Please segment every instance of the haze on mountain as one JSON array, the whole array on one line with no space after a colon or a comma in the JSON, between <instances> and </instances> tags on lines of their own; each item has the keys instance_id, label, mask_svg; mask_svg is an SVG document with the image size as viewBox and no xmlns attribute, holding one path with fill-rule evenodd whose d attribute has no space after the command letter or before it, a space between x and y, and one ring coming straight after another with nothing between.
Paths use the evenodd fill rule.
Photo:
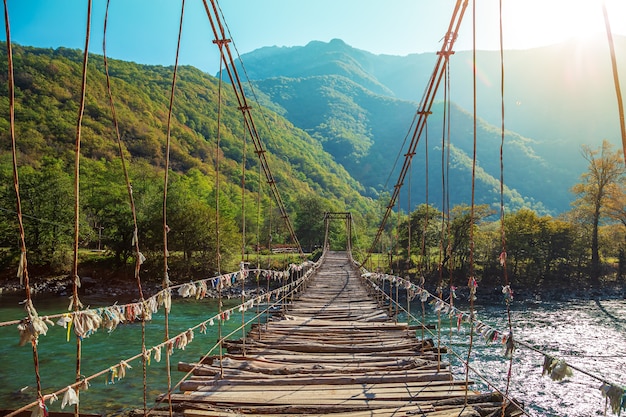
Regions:
<instances>
[{"instance_id":1,"label":"haze on mountain","mask_svg":"<svg viewBox=\"0 0 626 417\"><path fill-rule=\"evenodd\" d=\"M266 47L242 55L245 71L268 106L311 135L357 180L365 187L368 196L375 197L382 192L391 190L397 178L394 161L405 154L403 144L437 58L435 52L403 56L377 55L351 47L341 40L335 39L327 43L316 41L297 47ZM572 195L570 189L587 166L580 152L582 143L596 149L604 139L619 144L619 122L608 48L605 38L597 38L582 42L574 40L555 45L525 50L504 51L505 144L504 149L505 204L511 209L529 207L541 213L556 214L569 210ZM499 204L501 96L500 91L500 59L498 51L477 51L477 64L477 203ZM460 51L450 58L450 160L448 177L450 204L470 203L473 126L472 52ZM411 193L414 204L425 201L425 144L428 140L430 203L441 206L443 102L439 100L429 118L428 137L421 138L412 167ZM616 37L616 50L626 50L626 37ZM618 56L618 69L626 69L626 56ZM405 203L409 193L405 190L400 197Z\"/></svg>"}]
</instances>

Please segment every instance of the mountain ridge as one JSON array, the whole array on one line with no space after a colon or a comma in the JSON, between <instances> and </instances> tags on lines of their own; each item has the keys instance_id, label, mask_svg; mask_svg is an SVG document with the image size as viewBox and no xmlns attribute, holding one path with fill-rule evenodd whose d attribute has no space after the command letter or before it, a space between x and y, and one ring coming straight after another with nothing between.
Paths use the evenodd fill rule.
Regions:
<instances>
[{"instance_id":1,"label":"mountain ridge","mask_svg":"<svg viewBox=\"0 0 626 417\"><path fill-rule=\"evenodd\" d=\"M419 91L420 94L434 66L436 53L413 54L405 56L377 55L351 47L337 38L327 43L312 40L304 47L266 47L257 55L255 50L242 56L247 72L260 91L269 95L269 99L283 107L282 114L317 138L332 155L369 189L384 190L361 175L354 163L347 160L346 156L352 154L332 144L348 143L352 149L375 149L375 144L381 140L387 146L392 144L380 136L385 134L371 125L381 123L372 120L376 117L372 110L386 108L383 102L392 107L416 108L417 85L423 82ZM610 121L617 110L607 105L596 105L591 113L596 115L593 123L581 127L581 123L587 119L580 113L585 103L597 102L591 99L598 85L602 86L600 103L610 100L613 93L604 78L576 91L564 90L563 85L576 85L578 78L566 78L564 82L560 74L567 69L570 61L564 58L578 50L578 58L590 53L594 56L593 64L585 64L579 72L571 70L572 76L588 76L591 70L600 71L597 56L599 52L568 43L526 50L505 51L505 64L515 68L515 63L538 61L531 72L518 67L505 74L506 141L513 141L510 152L505 144L505 169L520 176L518 179L505 172L506 185L519 190L532 207L545 213L557 214L568 210L572 197L569 190L587 166L580 154L580 143L600 143L607 136L615 135L616 123L611 125ZM478 51L478 116L481 118L479 125L485 126L481 134L495 137L487 142L499 142L499 128L488 123L500 119L499 51ZM333 81L314 89L311 87L315 77L331 76L346 78L379 98L371 99L370 107L347 105L363 94L355 88L347 91L346 82ZM458 52L451 58L450 69L452 81L457 77L468 84L468 76L471 75L471 59L468 66L468 52ZM509 85L526 72L530 72L532 80L536 73L547 72L546 78L534 92L531 84ZM452 101L462 107L471 98L467 87L459 86L453 81L450 93ZM481 145L482 137L478 137L479 160L484 163L490 177L499 178L499 164L481 160L481 153L494 154ZM405 134L412 116L405 110L404 125L391 126L398 143ZM353 139L329 130L328 126L352 125ZM463 140L467 133L467 119L460 120L460 133L451 132ZM342 108L319 99L326 96L344 103ZM543 100L541 106L524 106L527 100ZM582 135L593 130L598 136L593 141ZM334 94L329 93L330 84L344 88ZM557 56L559 64L538 64ZM390 111L381 111L385 118L394 117ZM370 155L373 161L382 164L378 155ZM379 171L372 175L380 177L390 173ZM528 184L528 175L535 178L535 184ZM580 104L571 96L580 93ZM626 46L625 38L618 38L617 42ZM280 95L289 90L289 100ZM522 132L517 132L512 126L522 126ZM525 174L520 165L527 165L528 169ZM507 96L507 91L512 91L514 98ZM458 148L469 152L466 145ZM570 144L563 145L564 136ZM553 158L558 152L563 158ZM372 78L377 81L372 89ZM310 120L303 120L304 113ZM537 168L542 175L535 175ZM565 102L558 104L562 96ZM357 155L363 161L364 154Z\"/></svg>"}]
</instances>

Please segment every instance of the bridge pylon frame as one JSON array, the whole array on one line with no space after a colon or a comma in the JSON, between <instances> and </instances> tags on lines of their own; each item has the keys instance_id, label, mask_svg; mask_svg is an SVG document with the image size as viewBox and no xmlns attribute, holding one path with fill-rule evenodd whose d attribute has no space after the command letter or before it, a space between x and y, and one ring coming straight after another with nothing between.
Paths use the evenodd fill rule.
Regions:
<instances>
[{"instance_id":1,"label":"bridge pylon frame","mask_svg":"<svg viewBox=\"0 0 626 417\"><path fill-rule=\"evenodd\" d=\"M351 212L324 212L324 224L325 228L324 245L324 252L328 250L329 246L328 238L330 221L333 220L345 220L346 224L347 238L347 251L350 255L352 252L352 216Z\"/></svg>"}]
</instances>

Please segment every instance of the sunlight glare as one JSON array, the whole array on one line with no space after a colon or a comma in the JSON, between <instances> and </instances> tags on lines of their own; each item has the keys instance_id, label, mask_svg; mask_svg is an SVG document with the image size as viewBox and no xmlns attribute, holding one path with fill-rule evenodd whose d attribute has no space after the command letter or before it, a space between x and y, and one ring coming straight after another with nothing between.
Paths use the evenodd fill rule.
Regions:
<instances>
[{"instance_id":1,"label":"sunlight glare","mask_svg":"<svg viewBox=\"0 0 626 417\"><path fill-rule=\"evenodd\" d=\"M534 44L541 43L550 44L561 42L570 39L574 39L578 41L586 41L594 37L605 33L605 27L601 0L510 0L503 3L504 42L509 48L520 49L529 43ZM624 11L624 3L617 0L606 0L610 20Z\"/></svg>"}]
</instances>

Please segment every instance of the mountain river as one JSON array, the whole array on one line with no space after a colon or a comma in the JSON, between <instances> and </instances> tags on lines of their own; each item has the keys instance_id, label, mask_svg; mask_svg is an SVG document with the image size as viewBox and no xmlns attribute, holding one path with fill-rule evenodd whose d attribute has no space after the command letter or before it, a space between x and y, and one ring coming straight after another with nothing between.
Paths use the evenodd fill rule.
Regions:
<instances>
[{"instance_id":1,"label":"mountain river","mask_svg":"<svg viewBox=\"0 0 626 417\"><path fill-rule=\"evenodd\" d=\"M514 302L512 306L512 320L515 337L542 351L612 383L626 386L626 300L587 300L557 303L539 302ZM599 389L601 382L574 370L573 376L558 382L542 375L543 355L521 346L515 351L509 395L524 403L529 416L553 416L584 417L605 415L605 401ZM19 336L16 326L0 327L0 409L16 409L34 400L35 382L32 353L30 346L18 347ZM141 360L135 360L127 371L126 378L107 385L104 376L93 380L89 390L80 394L80 411L104 415L120 415L130 410L143 408L143 389ZM102 329L83 341L81 374L92 375L141 352L141 323L122 324L111 334ZM66 330L55 325L39 341L40 376L45 393L65 387L74 380L76 343L73 334L70 342L66 342ZM498 389L505 390L509 362L503 355L503 346L498 343L487 344L480 335L475 335L470 364ZM175 335L213 316L217 308L216 300L174 299L170 321L170 335ZM172 358L172 379L175 384L184 374L175 370L179 361L196 361L217 339L217 325L208 328L205 335L196 330L194 340L183 350L175 349ZM447 317L442 320L441 343L449 346L463 358L467 357L468 325L457 331L456 319L452 325ZM167 389L165 362L164 358L159 364L153 360L147 368L148 408L154 405L154 399ZM477 301L476 312L478 319L499 330L507 330L507 320L504 305L482 305ZM0 322L23 318L22 295L0 295ZM39 296L33 299L40 316L63 312L67 307L67 297ZM161 308L146 325L146 345L149 349L163 341L164 316ZM449 353L446 357L458 378L465 378L465 368ZM236 313L224 324L224 334L241 325L241 313ZM106 300L96 297L83 297L83 303L94 308L108 305ZM479 377L470 372L476 390L485 391L489 388ZM429 324L438 322L432 306L428 306L426 320ZM417 300L412 303L411 310L421 316L421 303ZM50 411L60 411L61 398L50 407ZM226 309L237 304L237 300L226 300ZM245 317L253 317L254 311L248 310ZM71 411L72 407L66 407L64 411Z\"/></svg>"}]
</instances>

